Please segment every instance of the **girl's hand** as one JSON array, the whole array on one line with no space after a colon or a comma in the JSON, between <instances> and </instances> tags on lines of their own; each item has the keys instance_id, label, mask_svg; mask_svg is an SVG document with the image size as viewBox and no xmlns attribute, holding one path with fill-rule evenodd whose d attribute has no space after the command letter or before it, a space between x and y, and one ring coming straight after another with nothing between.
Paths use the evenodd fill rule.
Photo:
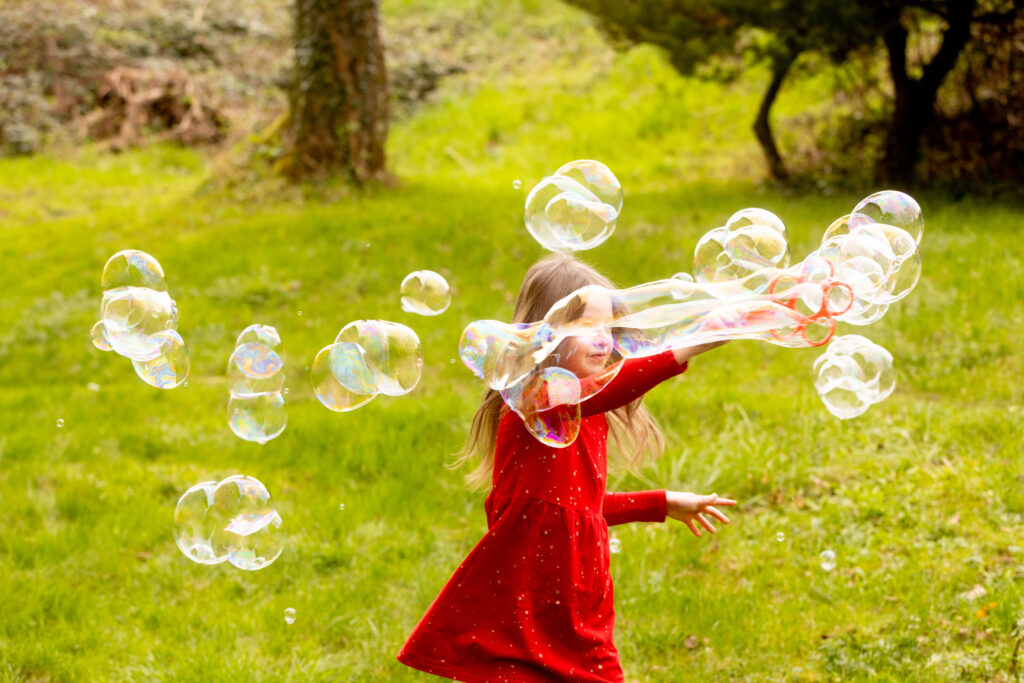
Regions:
<instances>
[{"instance_id":1,"label":"girl's hand","mask_svg":"<svg viewBox=\"0 0 1024 683\"><path fill-rule=\"evenodd\" d=\"M667 515L672 518L684 523L695 536L699 537L703 534L695 523L696 521L710 533L715 533L716 529L704 515L708 515L726 524L731 521L714 506L735 506L737 502L731 499L720 497L716 494L702 495L686 492L667 491Z\"/></svg>"}]
</instances>

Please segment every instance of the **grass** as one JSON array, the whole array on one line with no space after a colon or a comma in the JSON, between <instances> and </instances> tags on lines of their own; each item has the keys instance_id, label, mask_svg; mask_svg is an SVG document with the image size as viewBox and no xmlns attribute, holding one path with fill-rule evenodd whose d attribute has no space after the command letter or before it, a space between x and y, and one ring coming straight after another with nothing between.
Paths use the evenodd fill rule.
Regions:
<instances>
[{"instance_id":1,"label":"grass","mask_svg":"<svg viewBox=\"0 0 1024 683\"><path fill-rule=\"evenodd\" d=\"M623 286L688 271L698 236L746 205L764 206L787 221L794 255L807 254L828 222L873 190L797 196L757 184L763 169L746 129L757 98L757 81L718 87L676 77L653 50L637 49L615 57L579 13L524 3L505 13L483 1L465 4L516 55L500 75L456 77L426 106L394 124L388 154L401 185L391 190L267 193L264 180L211 183L220 165L195 152L159 147L113 155L94 150L0 162L0 491L4 522L0 529L0 681L429 680L393 661L405 636L485 528L482 503L445 464L462 442L481 387L454 359L460 332L472 319L508 317L521 274L542 252L521 227L522 198L535 181L569 159L592 156L608 163L626 187L626 207L615 236L586 257ZM961 201L925 193L924 277L914 293L864 332L895 354L899 382L895 395L853 421L828 416L813 390L809 366L818 353L740 341L696 361L688 375L653 391L648 402L667 433L667 454L638 476L620 477L614 488L665 487L730 494L741 501L731 525L712 538L693 539L679 524L615 527L624 550L612 559L617 599L617 640L629 680L1010 680L1022 611L1024 394L1021 390L1024 282L1019 245L1020 204ZM139 383L126 360L94 350L87 337L99 304L99 271L112 252L143 248L162 262L194 362L188 385L163 393ZM289 534L287 549L272 567L255 573L190 564L174 546L171 520L176 499L194 482L236 473L257 476L273 493ZM330 414L313 398L305 368L346 322L381 317L414 326L425 345L426 367L419 388L404 398L383 397L350 414ZM253 321L277 326L285 344L289 424L282 436L262 447L236 439L226 426L224 368L236 333ZM439 318L419 318L400 311L397 288L404 274L425 267L442 272L454 288L453 306ZM425 3L396 4L390 21L414 23L430 9ZM796 111L816 100L814 89L794 87L780 111ZM566 51L537 56L521 43L528 38L555 45L562 36ZM833 572L818 567L825 548L838 555ZM285 607L297 610L295 625L284 624Z\"/></svg>"}]
</instances>

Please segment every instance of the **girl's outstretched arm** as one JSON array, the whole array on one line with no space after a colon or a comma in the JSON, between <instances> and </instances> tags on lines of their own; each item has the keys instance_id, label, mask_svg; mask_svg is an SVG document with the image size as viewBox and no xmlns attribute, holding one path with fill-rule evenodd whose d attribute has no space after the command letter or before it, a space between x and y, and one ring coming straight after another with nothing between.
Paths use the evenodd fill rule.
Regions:
<instances>
[{"instance_id":1,"label":"girl's outstretched arm","mask_svg":"<svg viewBox=\"0 0 1024 683\"><path fill-rule=\"evenodd\" d=\"M710 516L728 525L730 521L722 512L718 510L716 506L735 506L738 501L720 497L716 494L702 495L687 492L667 491L666 495L667 503L667 516L684 523L694 535L699 537L703 534L695 522L711 533L715 533L716 529L704 515Z\"/></svg>"}]
</instances>

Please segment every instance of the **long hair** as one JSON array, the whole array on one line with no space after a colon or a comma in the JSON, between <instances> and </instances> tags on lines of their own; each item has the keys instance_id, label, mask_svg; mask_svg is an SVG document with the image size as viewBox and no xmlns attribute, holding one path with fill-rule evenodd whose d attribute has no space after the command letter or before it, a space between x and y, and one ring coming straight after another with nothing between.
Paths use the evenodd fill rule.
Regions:
<instances>
[{"instance_id":1,"label":"long hair","mask_svg":"<svg viewBox=\"0 0 1024 683\"><path fill-rule=\"evenodd\" d=\"M526 273L516 301L513 316L513 323L529 323L541 321L555 303L582 287L589 285L598 285L614 290L613 283L593 268L570 255L553 254L540 259ZM620 470L636 468L647 459L660 456L664 448L663 436L653 418L642 404L642 397L607 414L612 439L611 466ZM451 468L459 467L478 454L480 458L478 466L464 478L472 489L483 489L490 485L493 471L497 430L504 401L498 391L488 388L474 416L466 443L458 458L452 463Z\"/></svg>"}]
</instances>

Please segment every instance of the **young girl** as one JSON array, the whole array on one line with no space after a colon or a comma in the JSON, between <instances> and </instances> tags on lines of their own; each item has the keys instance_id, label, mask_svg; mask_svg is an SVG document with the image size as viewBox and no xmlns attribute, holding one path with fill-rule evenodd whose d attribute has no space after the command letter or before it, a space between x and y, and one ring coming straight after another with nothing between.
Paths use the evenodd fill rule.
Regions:
<instances>
[{"instance_id":1,"label":"young girl","mask_svg":"<svg viewBox=\"0 0 1024 683\"><path fill-rule=\"evenodd\" d=\"M686 370L689 358L717 346L720 342L624 361L617 375L600 392L580 404L581 426L576 440L566 448L547 447L532 436L518 415L506 408L499 393L489 389L474 418L463 459L479 451L483 462L467 479L477 485L492 483L486 505L488 532L455 572L414 630L397 657L404 664L432 674L470 683L564 681L616 682L624 679L613 639L614 609L609 563L608 526L637 521L663 522L667 515L684 523L695 536L716 530L708 518L729 521L716 507L735 505L735 501L717 496L659 490L628 493L606 493L607 437L633 462L646 450L661 451L663 438L642 404L642 396L655 385ZM541 321L553 304L587 284L615 288L604 276L570 256L550 255L527 271L514 311L514 322ZM608 367L612 349L610 334L598 332L590 337L569 337L558 350L559 364L584 381ZM590 300L581 316L594 319L609 318L612 304Z\"/></svg>"}]
</instances>

